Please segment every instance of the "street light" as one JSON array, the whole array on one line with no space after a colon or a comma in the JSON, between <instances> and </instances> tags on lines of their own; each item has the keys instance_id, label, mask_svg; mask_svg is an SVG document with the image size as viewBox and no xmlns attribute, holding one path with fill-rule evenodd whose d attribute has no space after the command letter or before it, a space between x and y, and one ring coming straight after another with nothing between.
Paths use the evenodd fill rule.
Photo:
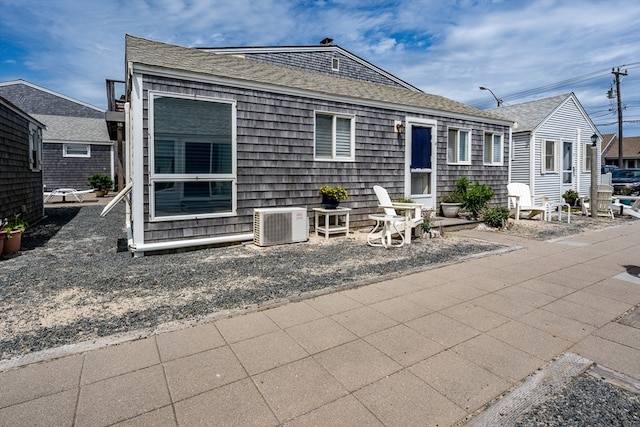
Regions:
<instances>
[{"instance_id":1,"label":"street light","mask_svg":"<svg viewBox=\"0 0 640 427\"><path fill-rule=\"evenodd\" d=\"M490 92L493 96L497 103L497 106L500 107L502 106L502 102L504 102L500 99L498 99L491 89L481 86L478 88L481 90L486 90Z\"/></svg>"}]
</instances>

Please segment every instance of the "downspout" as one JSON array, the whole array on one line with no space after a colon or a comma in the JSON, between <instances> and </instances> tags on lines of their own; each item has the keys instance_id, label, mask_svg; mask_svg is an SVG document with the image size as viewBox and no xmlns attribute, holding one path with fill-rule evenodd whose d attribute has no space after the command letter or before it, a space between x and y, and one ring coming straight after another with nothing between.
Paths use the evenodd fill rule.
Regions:
<instances>
[{"instance_id":1,"label":"downspout","mask_svg":"<svg viewBox=\"0 0 640 427\"><path fill-rule=\"evenodd\" d=\"M246 234L223 236L207 238L182 240L164 242L136 244L130 241L129 250L134 253L135 256L143 256L145 251L155 251L175 249L191 247L212 245L226 243L234 243L253 240L255 234L251 233L246 233Z\"/></svg>"},{"instance_id":2,"label":"downspout","mask_svg":"<svg viewBox=\"0 0 640 427\"><path fill-rule=\"evenodd\" d=\"M581 154L582 152L581 133L581 129L577 127L577 136L576 134L577 139L576 156L577 156L576 161L576 174L575 172L576 182L575 189L579 194L580 190L580 186L582 169L581 161L583 157Z\"/></svg>"},{"instance_id":3,"label":"downspout","mask_svg":"<svg viewBox=\"0 0 640 427\"><path fill-rule=\"evenodd\" d=\"M530 157L531 161L529 162L530 170L529 184L530 190L532 194L536 194L536 190L535 186L536 178L535 166L536 162L535 149L535 143L536 137L535 132L532 132L530 136ZM539 155L539 160L542 161L541 157ZM541 171L541 166L540 169Z\"/></svg>"}]
</instances>

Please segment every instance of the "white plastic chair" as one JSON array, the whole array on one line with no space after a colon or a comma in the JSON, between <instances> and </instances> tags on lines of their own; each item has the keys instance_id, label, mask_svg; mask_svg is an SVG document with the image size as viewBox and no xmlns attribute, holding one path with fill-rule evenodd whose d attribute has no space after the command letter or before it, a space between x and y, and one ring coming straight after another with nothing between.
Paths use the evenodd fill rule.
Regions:
<instances>
[{"instance_id":1,"label":"white plastic chair","mask_svg":"<svg viewBox=\"0 0 640 427\"><path fill-rule=\"evenodd\" d=\"M531 195L530 187L526 184L520 183L511 183L507 185L509 205L513 205L513 207L509 206L510 210L510 216L514 217L517 222L521 217L524 213L529 220L539 214L541 215L541 220L546 220L548 197L540 195ZM536 203L540 199L540 204Z\"/></svg>"},{"instance_id":2,"label":"white plastic chair","mask_svg":"<svg viewBox=\"0 0 640 427\"><path fill-rule=\"evenodd\" d=\"M392 201L386 189L377 185L373 187L379 202L379 206L384 210L385 215L392 216L404 216L403 220L394 221L391 225L393 229L403 234L404 240L406 244L410 244L413 228L423 223L422 211L423 205L418 203L401 203Z\"/></svg>"}]
</instances>

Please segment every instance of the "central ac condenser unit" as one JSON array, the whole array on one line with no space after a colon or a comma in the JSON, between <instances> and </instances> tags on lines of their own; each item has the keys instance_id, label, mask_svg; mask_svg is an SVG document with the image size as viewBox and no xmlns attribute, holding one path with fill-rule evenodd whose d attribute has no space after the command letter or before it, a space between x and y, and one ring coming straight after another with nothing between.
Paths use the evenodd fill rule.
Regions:
<instances>
[{"instance_id":1,"label":"central ac condenser unit","mask_svg":"<svg viewBox=\"0 0 640 427\"><path fill-rule=\"evenodd\" d=\"M268 246L308 241L309 235L309 223L306 209L297 207L288 207L286 208L263 208L254 210L254 244L261 246Z\"/></svg>"}]
</instances>

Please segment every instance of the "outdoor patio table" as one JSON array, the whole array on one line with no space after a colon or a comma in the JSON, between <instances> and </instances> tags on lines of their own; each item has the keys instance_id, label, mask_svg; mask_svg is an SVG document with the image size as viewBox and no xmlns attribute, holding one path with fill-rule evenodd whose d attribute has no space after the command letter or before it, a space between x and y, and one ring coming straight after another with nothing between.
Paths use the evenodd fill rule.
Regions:
<instances>
[{"instance_id":1,"label":"outdoor patio table","mask_svg":"<svg viewBox=\"0 0 640 427\"><path fill-rule=\"evenodd\" d=\"M567 222L570 223L571 207L568 203L562 202L557 203L548 203L547 208L546 218L550 221L551 216L551 212L557 209L558 213L558 221L562 221L562 216L563 208L566 207L567 209Z\"/></svg>"}]
</instances>

